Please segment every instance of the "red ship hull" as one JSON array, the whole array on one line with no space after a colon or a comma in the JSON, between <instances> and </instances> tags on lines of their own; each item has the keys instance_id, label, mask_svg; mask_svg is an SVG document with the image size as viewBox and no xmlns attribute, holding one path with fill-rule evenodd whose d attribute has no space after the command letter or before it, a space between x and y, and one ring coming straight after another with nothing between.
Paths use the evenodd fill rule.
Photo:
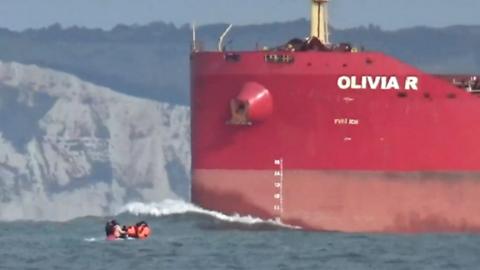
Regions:
<instances>
[{"instance_id":1,"label":"red ship hull","mask_svg":"<svg viewBox=\"0 0 480 270\"><path fill-rule=\"evenodd\" d=\"M427 232L480 231L480 183L480 126L476 124L480 109L480 98L456 87L447 81L428 74L381 53L301 52L261 52L223 53L201 52L192 54L192 200L200 206L228 213L237 213L281 220L285 223L315 230L355 232ZM269 101L261 103L266 109L250 107L250 122L241 124L233 119L232 101L245 95L245 86L259 85L267 89Z\"/></svg>"}]
</instances>

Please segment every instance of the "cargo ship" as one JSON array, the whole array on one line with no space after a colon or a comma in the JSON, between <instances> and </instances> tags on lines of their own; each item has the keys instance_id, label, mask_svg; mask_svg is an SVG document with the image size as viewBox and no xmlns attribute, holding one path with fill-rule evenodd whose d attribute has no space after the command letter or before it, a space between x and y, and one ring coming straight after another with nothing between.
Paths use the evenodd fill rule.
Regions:
<instances>
[{"instance_id":1,"label":"cargo ship","mask_svg":"<svg viewBox=\"0 0 480 270\"><path fill-rule=\"evenodd\" d=\"M310 0L312 7L311 34L307 39L294 39L275 48L246 51L227 51L222 47L223 34L215 51L202 50L194 44L191 56L191 91L192 201L202 207L231 214L235 213L276 220L308 230L350 232L411 233L434 232L480 232L480 101L480 81L478 76L429 74L384 53L357 49L349 44L331 44L329 38L327 0Z\"/></svg>"}]
</instances>

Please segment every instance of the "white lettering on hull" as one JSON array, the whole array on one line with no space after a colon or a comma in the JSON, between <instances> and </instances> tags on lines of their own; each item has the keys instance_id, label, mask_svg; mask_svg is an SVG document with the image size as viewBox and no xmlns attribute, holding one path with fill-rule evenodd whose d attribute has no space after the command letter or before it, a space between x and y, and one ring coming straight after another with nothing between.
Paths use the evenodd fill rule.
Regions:
<instances>
[{"instance_id":1,"label":"white lettering on hull","mask_svg":"<svg viewBox=\"0 0 480 270\"><path fill-rule=\"evenodd\" d=\"M336 118L338 119L334 119L334 124L337 125L353 125L355 126L360 124L360 121L358 119L342 118Z\"/></svg>"},{"instance_id":2,"label":"white lettering on hull","mask_svg":"<svg viewBox=\"0 0 480 270\"><path fill-rule=\"evenodd\" d=\"M419 81L418 77L414 76L407 76L404 81L400 82L399 77L391 76L342 76L338 78L337 83L338 87L343 90L404 90L412 90L417 91Z\"/></svg>"}]
</instances>

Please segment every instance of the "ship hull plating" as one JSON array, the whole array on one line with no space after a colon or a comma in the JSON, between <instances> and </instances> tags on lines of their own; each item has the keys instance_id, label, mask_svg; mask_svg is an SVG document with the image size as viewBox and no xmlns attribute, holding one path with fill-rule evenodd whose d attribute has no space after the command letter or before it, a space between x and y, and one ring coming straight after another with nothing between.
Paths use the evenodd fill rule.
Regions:
<instances>
[{"instance_id":1,"label":"ship hull plating","mask_svg":"<svg viewBox=\"0 0 480 270\"><path fill-rule=\"evenodd\" d=\"M285 223L315 230L355 232L480 232L480 139L480 127L477 123L480 112L480 98L454 86L448 82L420 71L391 57L379 53L285 52L249 52L245 53L192 53L192 201L200 206L228 213L236 213L280 220ZM248 121L248 110L256 104L246 101L234 102L250 84L262 88L257 93L268 93L273 110L259 121Z\"/></svg>"},{"instance_id":2,"label":"ship hull plating","mask_svg":"<svg viewBox=\"0 0 480 270\"><path fill-rule=\"evenodd\" d=\"M283 192L275 184L274 171L216 170L197 170L194 174L196 181L193 191L193 200L200 205L227 213L237 213L245 215L253 215L267 219L276 219L288 224L307 229L329 231L358 232L404 232L408 233L429 232L480 232L480 217L471 213L480 213L480 206L477 202L480 195L480 174L436 173L394 173L315 171L306 170L284 171Z\"/></svg>"}]
</instances>

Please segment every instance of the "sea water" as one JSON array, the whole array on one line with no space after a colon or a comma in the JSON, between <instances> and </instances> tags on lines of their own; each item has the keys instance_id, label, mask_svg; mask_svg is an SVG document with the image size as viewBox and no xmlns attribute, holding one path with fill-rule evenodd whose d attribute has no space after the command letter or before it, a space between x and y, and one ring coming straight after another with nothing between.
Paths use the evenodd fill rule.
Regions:
<instances>
[{"instance_id":1,"label":"sea water","mask_svg":"<svg viewBox=\"0 0 480 270\"><path fill-rule=\"evenodd\" d=\"M34 222L24 221L0 223L0 269L107 269L111 270L166 269L262 269L343 269L480 269L480 236L472 234L431 234L409 235L325 233L304 231L271 221L265 221L251 217L229 216L205 210L181 201L166 201L155 204L145 204L139 203L126 205L115 218L122 224L132 224L144 219L150 224L153 233L148 240L128 240L108 241L104 239L104 224L110 217L86 217L64 222Z\"/></svg>"}]
</instances>

